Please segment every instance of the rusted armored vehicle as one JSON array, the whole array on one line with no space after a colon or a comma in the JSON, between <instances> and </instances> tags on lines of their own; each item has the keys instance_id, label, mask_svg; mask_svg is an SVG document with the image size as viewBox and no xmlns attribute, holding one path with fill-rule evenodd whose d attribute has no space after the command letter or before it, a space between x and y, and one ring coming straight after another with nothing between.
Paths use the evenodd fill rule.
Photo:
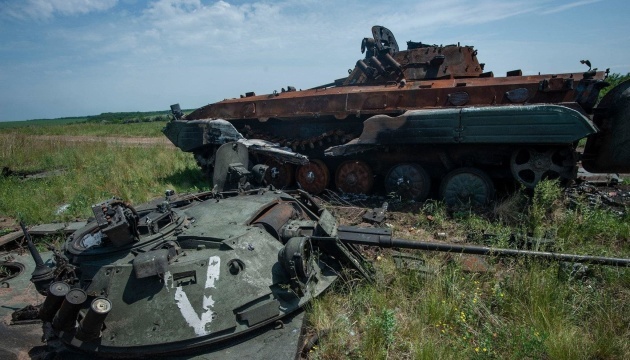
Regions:
<instances>
[{"instance_id":1,"label":"rusted armored vehicle","mask_svg":"<svg viewBox=\"0 0 630 360\"><path fill-rule=\"evenodd\" d=\"M360 45L365 58L358 61L347 77L307 90L297 90L291 86L264 96L250 93L204 106L183 117L178 105L172 108L175 118L163 131L173 143L184 151L193 152L199 164L207 171L212 170L214 153L221 143L204 124L213 119L228 120L244 137L268 140L308 156L311 163L297 166L264 158L259 160L271 166L270 181L279 188L291 187L294 183L311 193L318 193L329 187L352 193L369 193L375 188L422 201L432 189L450 204L466 201L484 203L492 196L496 179L513 179L530 188L543 178L575 179L579 159L590 172L627 172L630 168L630 155L623 145L629 140L628 83L622 84L597 105L599 91L606 86L606 72L591 68L588 60L581 61L590 68L583 72L524 76L520 70L511 71L504 77L494 77L477 58L478 51L471 46L451 45L432 45L408 41L406 50L401 50L391 31L381 26L373 26L371 38L364 38ZM576 151L579 140L588 138L585 152L579 155Z\"/></svg>"},{"instance_id":2,"label":"rusted armored vehicle","mask_svg":"<svg viewBox=\"0 0 630 360\"><path fill-rule=\"evenodd\" d=\"M164 356L169 359L244 359L293 359L307 341L301 339L303 314L301 308L330 287L343 274L371 279L374 275L356 245L404 248L499 256L529 256L565 261L630 267L630 259L588 256L394 239L390 228L339 226L335 217L304 191L285 192L258 185L268 167L250 162L250 151L244 143L228 142L217 150L215 178L223 190L181 196L167 190L165 197L135 207L117 198L92 205L93 218L67 238L60 248L40 254L33 244L26 228L22 224L30 253L18 252L0 254L0 358L5 359L35 358L40 359L153 358Z\"/></svg>"}]
</instances>

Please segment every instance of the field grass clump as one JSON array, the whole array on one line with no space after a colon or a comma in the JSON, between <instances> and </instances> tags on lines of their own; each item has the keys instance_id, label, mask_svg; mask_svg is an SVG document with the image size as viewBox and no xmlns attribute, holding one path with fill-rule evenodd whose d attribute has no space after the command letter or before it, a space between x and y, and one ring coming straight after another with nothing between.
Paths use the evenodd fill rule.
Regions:
<instances>
[{"instance_id":1,"label":"field grass clump","mask_svg":"<svg viewBox=\"0 0 630 360\"><path fill-rule=\"evenodd\" d=\"M489 272L468 272L458 260L459 255L422 253L423 260L435 271L431 274L407 268L396 268L392 254L385 250L380 252L376 264L376 284L353 283L339 291L333 291L315 300L308 314L313 330L325 334L319 346L308 355L314 359L625 359L630 357L630 269L599 266L573 267L573 265L527 259L485 258L490 267ZM430 201L419 207L415 225L428 230L418 235L421 241L426 234L444 231L453 239L463 239L492 246L513 247L512 234L554 238L554 247L565 252L622 257L630 257L630 247L627 216L603 207L594 207L585 198L576 206L565 201L562 189L556 181L545 181L529 196L523 191L516 193L487 213L461 212L449 213L440 202ZM414 232L406 232L405 236L413 236ZM316 319L332 319L325 323Z\"/></svg>"},{"instance_id":2,"label":"field grass clump","mask_svg":"<svg viewBox=\"0 0 630 360\"><path fill-rule=\"evenodd\" d=\"M14 176L0 177L0 214L21 219L28 223L41 223L70 220L78 217L84 218L90 215L90 205L115 196L134 203L140 203L163 194L166 189L173 189L179 192L194 191L208 188L208 184L203 178L191 155L172 148L160 146L130 147L105 142L71 143L61 140L46 140L30 141L27 135L18 135L8 138L0 136L0 161L14 171L24 172L61 170L60 174L48 176L37 179L24 179ZM65 211L58 210L65 206Z\"/></svg>"}]
</instances>

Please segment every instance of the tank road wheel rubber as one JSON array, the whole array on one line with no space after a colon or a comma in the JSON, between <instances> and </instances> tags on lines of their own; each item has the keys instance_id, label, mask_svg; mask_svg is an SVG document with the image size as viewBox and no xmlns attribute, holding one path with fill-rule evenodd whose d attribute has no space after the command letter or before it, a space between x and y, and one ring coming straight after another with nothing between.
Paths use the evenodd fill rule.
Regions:
<instances>
[{"instance_id":1,"label":"tank road wheel rubber","mask_svg":"<svg viewBox=\"0 0 630 360\"><path fill-rule=\"evenodd\" d=\"M287 188L293 184L295 170L293 165L289 163L282 163L274 159L269 159L264 163L269 167L265 175L265 179L266 183L272 185L276 188L281 189Z\"/></svg>"},{"instance_id":2,"label":"tank road wheel rubber","mask_svg":"<svg viewBox=\"0 0 630 360\"><path fill-rule=\"evenodd\" d=\"M528 188L533 188L543 179L555 179L559 178L568 179L574 179L576 176L576 163L572 154L572 150L564 148L558 149L551 149L544 151L540 151L530 148L521 148L514 151L511 157L510 165L511 173L515 179Z\"/></svg>"},{"instance_id":3,"label":"tank road wheel rubber","mask_svg":"<svg viewBox=\"0 0 630 360\"><path fill-rule=\"evenodd\" d=\"M370 167L365 162L356 160L349 160L340 164L337 169L335 175L335 186L341 191L347 193L360 193L367 194L372 190L373 182L373 173Z\"/></svg>"},{"instance_id":4,"label":"tank road wheel rubber","mask_svg":"<svg viewBox=\"0 0 630 360\"><path fill-rule=\"evenodd\" d=\"M310 161L308 164L300 166L296 172L296 180L304 190L312 194L319 194L325 190L328 184L330 176L328 168L321 160L316 159Z\"/></svg>"},{"instance_id":5,"label":"tank road wheel rubber","mask_svg":"<svg viewBox=\"0 0 630 360\"><path fill-rule=\"evenodd\" d=\"M411 163L410 163L396 165L390 169L385 179L385 185L386 193L389 194L394 193L404 199L410 199L420 201L425 200L429 193L431 185L429 176L425 170L420 165Z\"/></svg>"},{"instance_id":6,"label":"tank road wheel rubber","mask_svg":"<svg viewBox=\"0 0 630 360\"><path fill-rule=\"evenodd\" d=\"M492 180L481 170L474 168L460 168L449 172L442 181L440 188L440 195L448 208L469 207L482 207L488 204L494 194L494 186Z\"/></svg>"}]
</instances>

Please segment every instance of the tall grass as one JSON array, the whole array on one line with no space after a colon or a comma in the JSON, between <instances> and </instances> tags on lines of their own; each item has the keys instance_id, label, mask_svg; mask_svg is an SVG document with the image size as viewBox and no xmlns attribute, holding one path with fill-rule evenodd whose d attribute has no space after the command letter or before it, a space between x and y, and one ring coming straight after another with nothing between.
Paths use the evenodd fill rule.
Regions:
<instances>
[{"instance_id":1,"label":"tall grass","mask_svg":"<svg viewBox=\"0 0 630 360\"><path fill-rule=\"evenodd\" d=\"M33 141L24 135L16 135L12 137L0 137L0 163L14 171L33 171L62 170L62 174L39 179L25 180L14 176L0 177L0 214L22 219L29 223L51 222L89 216L89 205L116 196L135 203L139 203L160 195L167 189L173 189L180 192L198 190L208 186L191 156L176 149L160 146L132 147L104 142L82 143L69 143L62 140L41 140ZM63 211L58 211L64 204L67 209Z\"/></svg>"},{"instance_id":2,"label":"tall grass","mask_svg":"<svg viewBox=\"0 0 630 360\"><path fill-rule=\"evenodd\" d=\"M423 258L436 272L432 275L413 270L396 268L388 252L383 251L376 264L376 284L348 282L314 302L308 314L313 331L326 335L319 346L308 355L315 359L628 359L630 353L630 269L589 266L586 277L567 275L562 264L522 259L485 258L492 270L482 273L466 272L457 260L459 256L433 253L422 253ZM421 209L416 226L426 228L429 232L446 231L452 236L460 238L466 234L493 234L489 239L474 235L471 239L505 247L515 246L508 241L510 233L527 233L538 236L557 235L557 248L578 253L593 253L630 258L630 246L627 216L621 216L604 208L593 207L585 200L577 207L569 207L564 203L561 189L556 182L543 182L529 199L522 193L515 194L489 214L459 213L449 215L440 203L428 202Z\"/></svg>"},{"instance_id":3,"label":"tall grass","mask_svg":"<svg viewBox=\"0 0 630 360\"><path fill-rule=\"evenodd\" d=\"M79 136L106 136L110 137L114 136L131 137L162 137L161 129L165 126L166 122L162 121L142 123L130 123L126 124L112 123L107 124L86 122L78 123L42 125L31 125L25 126L0 128L0 135L4 134L17 135L56 135Z\"/></svg>"}]
</instances>

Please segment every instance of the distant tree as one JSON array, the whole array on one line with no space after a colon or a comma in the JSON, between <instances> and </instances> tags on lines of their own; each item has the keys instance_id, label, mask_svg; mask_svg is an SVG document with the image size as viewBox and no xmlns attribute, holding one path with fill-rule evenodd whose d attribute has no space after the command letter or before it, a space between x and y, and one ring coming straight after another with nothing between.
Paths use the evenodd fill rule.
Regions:
<instances>
[{"instance_id":1,"label":"distant tree","mask_svg":"<svg viewBox=\"0 0 630 360\"><path fill-rule=\"evenodd\" d=\"M600 91L599 97L600 99L616 86L625 81L630 79L630 73L628 73L624 75L617 73L612 73L607 77L605 81L610 84L610 85Z\"/></svg>"}]
</instances>

